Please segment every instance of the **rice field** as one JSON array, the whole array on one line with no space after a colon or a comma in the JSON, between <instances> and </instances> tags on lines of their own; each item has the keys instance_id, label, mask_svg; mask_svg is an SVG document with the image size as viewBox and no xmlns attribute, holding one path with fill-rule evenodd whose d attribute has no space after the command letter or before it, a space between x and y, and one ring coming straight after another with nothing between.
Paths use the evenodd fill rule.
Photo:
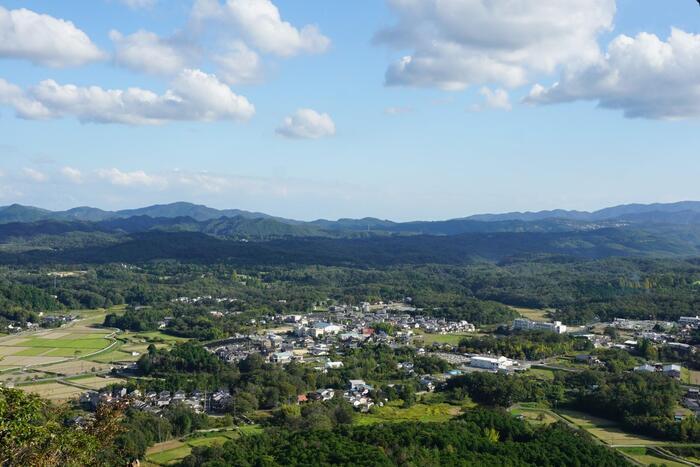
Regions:
<instances>
[{"instance_id":1,"label":"rice field","mask_svg":"<svg viewBox=\"0 0 700 467\"><path fill-rule=\"evenodd\" d=\"M52 382L22 386L17 387L26 392L36 394L43 398L56 402L60 402L69 400L79 396L85 390L76 387L60 383L61 382Z\"/></svg>"},{"instance_id":2,"label":"rice field","mask_svg":"<svg viewBox=\"0 0 700 467\"><path fill-rule=\"evenodd\" d=\"M76 327L68 329L63 328L40 332L34 335L20 336L9 336L0 338L0 369L30 367L48 365L75 358L89 356L109 347L113 341L105 337L105 332L96 333L94 329Z\"/></svg>"},{"instance_id":3,"label":"rice field","mask_svg":"<svg viewBox=\"0 0 700 467\"><path fill-rule=\"evenodd\" d=\"M89 376L87 377L75 378L69 380L70 382L80 386L86 387L94 390L98 390L112 384L118 384L125 383L126 380L119 378L109 378L94 376Z\"/></svg>"},{"instance_id":4,"label":"rice field","mask_svg":"<svg viewBox=\"0 0 700 467\"><path fill-rule=\"evenodd\" d=\"M42 367L43 371L66 376L71 376L87 372L88 371L93 372L93 368L96 371L106 371L110 369L112 365L108 364L85 360L70 360L70 361L58 363L56 364Z\"/></svg>"}]
</instances>

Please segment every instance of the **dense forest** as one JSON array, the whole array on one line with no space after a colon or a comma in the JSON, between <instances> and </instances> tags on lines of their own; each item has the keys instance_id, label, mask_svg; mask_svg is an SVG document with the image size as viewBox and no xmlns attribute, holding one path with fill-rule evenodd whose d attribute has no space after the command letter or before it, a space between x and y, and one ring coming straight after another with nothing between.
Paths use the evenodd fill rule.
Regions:
<instances>
[{"instance_id":1,"label":"dense forest","mask_svg":"<svg viewBox=\"0 0 700 467\"><path fill-rule=\"evenodd\" d=\"M235 442L227 442L221 447L197 448L179 464L184 467L207 465L255 466L264 458L265 465L304 466L320 466L324 465L357 466L425 465L429 466L454 465L583 466L615 466L626 465L625 459L618 454L594 443L585 435L560 425L536 429L502 411L476 410L467 413L456 420L442 424L428 423L407 423L372 426L342 426L331 431L313 431L271 430L264 436L247 437Z\"/></svg>"}]
</instances>

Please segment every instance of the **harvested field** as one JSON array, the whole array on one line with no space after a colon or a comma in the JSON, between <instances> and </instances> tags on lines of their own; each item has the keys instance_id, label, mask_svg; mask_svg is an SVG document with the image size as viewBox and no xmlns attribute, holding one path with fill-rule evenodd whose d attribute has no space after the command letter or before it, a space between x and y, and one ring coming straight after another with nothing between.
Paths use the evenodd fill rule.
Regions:
<instances>
[{"instance_id":1,"label":"harvested field","mask_svg":"<svg viewBox=\"0 0 700 467\"><path fill-rule=\"evenodd\" d=\"M43 398L55 401L65 401L79 396L85 390L71 386L56 382L52 383L44 383L17 387L27 392L36 394Z\"/></svg>"}]
</instances>

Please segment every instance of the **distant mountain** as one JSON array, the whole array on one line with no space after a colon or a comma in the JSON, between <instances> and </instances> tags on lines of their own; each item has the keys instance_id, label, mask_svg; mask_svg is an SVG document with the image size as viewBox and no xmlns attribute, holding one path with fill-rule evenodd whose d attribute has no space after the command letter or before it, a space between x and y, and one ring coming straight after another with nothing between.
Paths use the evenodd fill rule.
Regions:
<instances>
[{"instance_id":1,"label":"distant mountain","mask_svg":"<svg viewBox=\"0 0 700 467\"><path fill-rule=\"evenodd\" d=\"M116 242L77 247L26 250L16 253L0 250L0 264L67 264L123 262L135 263L168 259L209 263L223 262L242 265L270 265L313 264L347 266L374 266L422 264L465 264L484 261L499 262L548 257L567 259L595 259L613 257L668 257L684 258L700 255L700 226L674 226L655 231L633 227L600 229L592 231L543 233L472 233L449 236L416 235L408 236L377 236L357 239L312 237L298 237L248 243L217 238L198 232L170 232L154 231L135 233Z\"/></svg>"},{"instance_id":2,"label":"distant mountain","mask_svg":"<svg viewBox=\"0 0 700 467\"><path fill-rule=\"evenodd\" d=\"M250 219L267 218L272 218L274 217L263 213L251 212L235 209L220 210L201 205L183 202L170 203L172 204L158 205L135 209L122 210L114 212L114 217L147 216L157 218L165 218L188 217L198 221L202 221L224 217L241 217Z\"/></svg>"},{"instance_id":3,"label":"distant mountain","mask_svg":"<svg viewBox=\"0 0 700 467\"><path fill-rule=\"evenodd\" d=\"M564 219L591 222L609 220L621 220L634 219L638 221L643 220L652 220L658 217L666 222L672 222L675 218L669 214L680 214L679 218L687 218L687 212L700 212L700 201L684 201L674 203L630 204L606 208L591 212L579 211L557 210L533 212L515 212L499 214L483 214L470 216L465 219L486 222L519 220L528 222L547 219Z\"/></svg>"},{"instance_id":4,"label":"distant mountain","mask_svg":"<svg viewBox=\"0 0 700 467\"><path fill-rule=\"evenodd\" d=\"M202 205L182 202L115 211L107 211L90 207L79 207L63 211L53 211L15 204L0 208L0 224L47 221L99 223L97 228L109 231L119 230L127 232L158 230L198 232L225 238L246 238L264 240L272 238L310 236L351 237L385 235L457 235L465 233L506 232L559 232L588 231L602 228L657 224L688 225L700 224L700 202L685 201L671 204L633 204L611 207L592 212L560 210L475 215L470 217L438 221L397 222L374 218L326 220L322 219L306 222L272 216L264 213L232 209L219 210Z\"/></svg>"},{"instance_id":5,"label":"distant mountain","mask_svg":"<svg viewBox=\"0 0 700 467\"><path fill-rule=\"evenodd\" d=\"M12 204L12 205L0 207L0 222L32 222L46 218L51 215L51 211L29 206L25 206L17 204Z\"/></svg>"},{"instance_id":6,"label":"distant mountain","mask_svg":"<svg viewBox=\"0 0 700 467\"><path fill-rule=\"evenodd\" d=\"M42 220L63 220L97 222L117 218L126 218L138 216L146 216L154 218L169 218L188 217L198 221L202 221L226 217L230 218L239 217L252 219L265 218L275 219L295 224L299 222L274 217L263 213L245 211L236 209L219 210L205 206L182 202L161 205L155 205L142 208L113 211L107 211L90 207L79 207L63 211L52 211L29 206L24 206L16 204L10 206L0 207L0 224L12 222L32 222Z\"/></svg>"}]
</instances>

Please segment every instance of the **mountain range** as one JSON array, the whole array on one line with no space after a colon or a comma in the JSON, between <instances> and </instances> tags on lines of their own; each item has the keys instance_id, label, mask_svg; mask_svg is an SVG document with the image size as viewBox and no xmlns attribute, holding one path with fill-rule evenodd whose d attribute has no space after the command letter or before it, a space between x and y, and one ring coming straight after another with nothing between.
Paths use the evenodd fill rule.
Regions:
<instances>
[{"instance_id":1,"label":"mountain range","mask_svg":"<svg viewBox=\"0 0 700 467\"><path fill-rule=\"evenodd\" d=\"M673 204L625 205L589 212L558 210L529 213L485 214L441 221L395 222L376 218L300 221L236 209L220 210L188 203L177 203L120 211L106 211L86 206L58 212L27 206L13 205L0 208L0 264L70 264L98 262L134 262L167 259L214 262L223 261L248 265L299 264L359 265L438 263L457 264L479 261L514 261L541 257L594 259L619 256L681 258L700 256L700 202L682 202Z\"/></svg>"},{"instance_id":2,"label":"mountain range","mask_svg":"<svg viewBox=\"0 0 700 467\"><path fill-rule=\"evenodd\" d=\"M55 211L17 204L0 207L0 224L15 222L33 222L45 220L94 222L141 217L172 219L177 218L189 218L199 222L223 218L268 219L291 225L303 225L329 231L367 231L414 232L444 234L454 234L461 230L477 229L474 222L527 222L550 221L553 227L558 223L562 228L583 229L595 227L595 223L603 223L605 227L615 223L626 222L631 223L646 222L692 224L697 222L700 217L700 201L682 201L676 203L628 204L606 208L591 212L559 209L548 211L526 212L514 212L499 214L478 214L466 217L441 221L396 222L369 217L361 219L339 219L334 221L323 219L307 222L237 209L217 209L202 205L182 202L149 206L141 208L110 211L84 206L61 211ZM530 227L520 225L525 231Z\"/></svg>"}]
</instances>

